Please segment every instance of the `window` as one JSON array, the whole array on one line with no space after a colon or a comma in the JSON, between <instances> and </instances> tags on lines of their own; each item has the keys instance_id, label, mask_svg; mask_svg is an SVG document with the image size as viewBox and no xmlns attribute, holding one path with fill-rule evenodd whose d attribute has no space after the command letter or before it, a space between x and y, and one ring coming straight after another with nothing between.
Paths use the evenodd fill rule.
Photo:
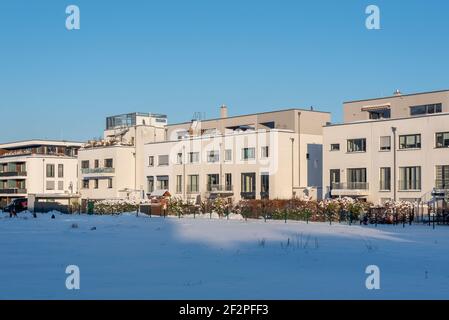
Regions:
<instances>
[{"instance_id":1,"label":"window","mask_svg":"<svg viewBox=\"0 0 449 320\"><path fill-rule=\"evenodd\" d=\"M177 153L177 164L182 164L183 162L183 154L181 153Z\"/></svg>"},{"instance_id":2,"label":"window","mask_svg":"<svg viewBox=\"0 0 449 320\"><path fill-rule=\"evenodd\" d=\"M225 161L229 162L232 161L232 151L231 149L227 149L226 151L225 149Z\"/></svg>"},{"instance_id":3,"label":"window","mask_svg":"<svg viewBox=\"0 0 449 320\"><path fill-rule=\"evenodd\" d=\"M366 168L356 168L354 169L347 169L347 184L348 184L347 188L350 190L358 189L362 190L366 190L368 186L367 183L367 172Z\"/></svg>"},{"instance_id":4,"label":"window","mask_svg":"<svg viewBox=\"0 0 449 320\"><path fill-rule=\"evenodd\" d=\"M82 182L82 185L83 189L89 189L89 181L88 179L84 179Z\"/></svg>"},{"instance_id":5,"label":"window","mask_svg":"<svg viewBox=\"0 0 449 320\"><path fill-rule=\"evenodd\" d=\"M330 172L330 185L331 189L336 188L338 188L341 181L340 178L340 169L331 169Z\"/></svg>"},{"instance_id":6,"label":"window","mask_svg":"<svg viewBox=\"0 0 449 320\"><path fill-rule=\"evenodd\" d=\"M189 163L199 163L199 152L190 152L189 155Z\"/></svg>"},{"instance_id":7,"label":"window","mask_svg":"<svg viewBox=\"0 0 449 320\"><path fill-rule=\"evenodd\" d=\"M199 192L199 175L189 175L188 178L188 192L191 193L195 193Z\"/></svg>"},{"instance_id":8,"label":"window","mask_svg":"<svg viewBox=\"0 0 449 320\"><path fill-rule=\"evenodd\" d=\"M98 189L99 187L99 179L95 179L93 180L94 182L94 189Z\"/></svg>"},{"instance_id":9,"label":"window","mask_svg":"<svg viewBox=\"0 0 449 320\"><path fill-rule=\"evenodd\" d=\"M107 168L113 168L113 159L105 159L104 162L104 167Z\"/></svg>"},{"instance_id":10,"label":"window","mask_svg":"<svg viewBox=\"0 0 449 320\"><path fill-rule=\"evenodd\" d=\"M417 167L401 167L399 172L400 174L400 180L399 184L400 190L406 191L411 190L420 190L421 188L421 167L415 166Z\"/></svg>"},{"instance_id":11,"label":"window","mask_svg":"<svg viewBox=\"0 0 449 320\"><path fill-rule=\"evenodd\" d=\"M390 151L391 149L391 137L389 136L383 136L381 137L380 138L380 151Z\"/></svg>"},{"instance_id":12,"label":"window","mask_svg":"<svg viewBox=\"0 0 449 320\"><path fill-rule=\"evenodd\" d=\"M399 145L400 149L417 149L421 148L421 135L419 134L415 134L413 135L401 135L399 138Z\"/></svg>"},{"instance_id":13,"label":"window","mask_svg":"<svg viewBox=\"0 0 449 320\"><path fill-rule=\"evenodd\" d=\"M269 156L269 146L264 146L262 147L261 148L261 158L264 159L268 158Z\"/></svg>"},{"instance_id":14,"label":"window","mask_svg":"<svg viewBox=\"0 0 449 320\"><path fill-rule=\"evenodd\" d=\"M255 159L255 148L243 148L242 151L242 159L244 160L248 160Z\"/></svg>"},{"instance_id":15,"label":"window","mask_svg":"<svg viewBox=\"0 0 449 320\"><path fill-rule=\"evenodd\" d=\"M219 151L214 150L212 151L208 151L207 154L207 162L212 163L219 162Z\"/></svg>"},{"instance_id":16,"label":"window","mask_svg":"<svg viewBox=\"0 0 449 320\"><path fill-rule=\"evenodd\" d=\"M148 188L148 192L151 193L154 191L154 177L152 176L148 176L147 178Z\"/></svg>"},{"instance_id":17,"label":"window","mask_svg":"<svg viewBox=\"0 0 449 320\"><path fill-rule=\"evenodd\" d=\"M440 166L436 166L436 181L435 185L436 189L449 189L449 165L442 165Z\"/></svg>"},{"instance_id":18,"label":"window","mask_svg":"<svg viewBox=\"0 0 449 320\"><path fill-rule=\"evenodd\" d=\"M53 191L51 190L55 190L55 181L46 181L46 190Z\"/></svg>"},{"instance_id":19,"label":"window","mask_svg":"<svg viewBox=\"0 0 449 320\"><path fill-rule=\"evenodd\" d=\"M46 167L46 177L49 178L54 178L55 176L55 165L53 164L47 164Z\"/></svg>"},{"instance_id":20,"label":"window","mask_svg":"<svg viewBox=\"0 0 449 320\"><path fill-rule=\"evenodd\" d=\"M169 164L169 156L167 155L159 155L158 160L158 165L161 166L168 166Z\"/></svg>"},{"instance_id":21,"label":"window","mask_svg":"<svg viewBox=\"0 0 449 320\"><path fill-rule=\"evenodd\" d=\"M242 173L241 176L241 194L242 198L247 199L255 199L256 181L256 174L254 173Z\"/></svg>"},{"instance_id":22,"label":"window","mask_svg":"<svg viewBox=\"0 0 449 320\"><path fill-rule=\"evenodd\" d=\"M339 151L340 149L340 144L331 144L330 151Z\"/></svg>"},{"instance_id":23,"label":"window","mask_svg":"<svg viewBox=\"0 0 449 320\"><path fill-rule=\"evenodd\" d=\"M212 191L212 187L214 187L218 186L220 182L219 175L220 174L209 174L208 173L207 178L208 191Z\"/></svg>"},{"instance_id":24,"label":"window","mask_svg":"<svg viewBox=\"0 0 449 320\"><path fill-rule=\"evenodd\" d=\"M82 169L89 169L89 161L87 160L83 161L82 160L81 165Z\"/></svg>"},{"instance_id":25,"label":"window","mask_svg":"<svg viewBox=\"0 0 449 320\"><path fill-rule=\"evenodd\" d=\"M62 164L58 164L58 178L63 178L64 176L64 165ZM60 188L59 190L61 190Z\"/></svg>"},{"instance_id":26,"label":"window","mask_svg":"<svg viewBox=\"0 0 449 320\"><path fill-rule=\"evenodd\" d=\"M373 120L380 119L387 119L391 118L391 113L390 109L380 109L382 110L377 110L369 111L369 119L375 119Z\"/></svg>"},{"instance_id":27,"label":"window","mask_svg":"<svg viewBox=\"0 0 449 320\"><path fill-rule=\"evenodd\" d=\"M380 168L380 190L383 191L390 191L391 189L391 168L387 167L382 167L384 168Z\"/></svg>"},{"instance_id":28,"label":"window","mask_svg":"<svg viewBox=\"0 0 449 320\"><path fill-rule=\"evenodd\" d=\"M349 153L362 152L366 152L366 139L364 138L362 139L352 139L347 141L347 152Z\"/></svg>"},{"instance_id":29,"label":"window","mask_svg":"<svg viewBox=\"0 0 449 320\"><path fill-rule=\"evenodd\" d=\"M157 176L157 190L168 190L169 188L169 176Z\"/></svg>"},{"instance_id":30,"label":"window","mask_svg":"<svg viewBox=\"0 0 449 320\"><path fill-rule=\"evenodd\" d=\"M446 132L442 133L436 133L436 148L448 148L449 146L449 132Z\"/></svg>"},{"instance_id":31,"label":"window","mask_svg":"<svg viewBox=\"0 0 449 320\"><path fill-rule=\"evenodd\" d=\"M226 191L231 191L232 189L232 174L230 173L226 173L225 176L225 187Z\"/></svg>"},{"instance_id":32,"label":"window","mask_svg":"<svg viewBox=\"0 0 449 320\"><path fill-rule=\"evenodd\" d=\"M95 160L94 163L94 168L99 168L99 160Z\"/></svg>"},{"instance_id":33,"label":"window","mask_svg":"<svg viewBox=\"0 0 449 320\"><path fill-rule=\"evenodd\" d=\"M182 193L182 175L177 175L176 178L176 193Z\"/></svg>"},{"instance_id":34,"label":"window","mask_svg":"<svg viewBox=\"0 0 449 320\"><path fill-rule=\"evenodd\" d=\"M64 189L64 181L58 181L58 189L59 191L63 191Z\"/></svg>"},{"instance_id":35,"label":"window","mask_svg":"<svg viewBox=\"0 0 449 320\"><path fill-rule=\"evenodd\" d=\"M436 103L438 104L432 104L415 106L411 106L410 109L410 115L413 116L429 114L440 113L442 112L442 104L440 103Z\"/></svg>"},{"instance_id":36,"label":"window","mask_svg":"<svg viewBox=\"0 0 449 320\"><path fill-rule=\"evenodd\" d=\"M148 163L149 167L153 167L154 165L154 156L149 156L149 162Z\"/></svg>"},{"instance_id":37,"label":"window","mask_svg":"<svg viewBox=\"0 0 449 320\"><path fill-rule=\"evenodd\" d=\"M261 176L261 198L264 199L268 199L269 197L269 174L267 173L262 173Z\"/></svg>"},{"instance_id":38,"label":"window","mask_svg":"<svg viewBox=\"0 0 449 320\"><path fill-rule=\"evenodd\" d=\"M113 179L112 178L108 178L108 189L112 189L113 187Z\"/></svg>"}]
</instances>

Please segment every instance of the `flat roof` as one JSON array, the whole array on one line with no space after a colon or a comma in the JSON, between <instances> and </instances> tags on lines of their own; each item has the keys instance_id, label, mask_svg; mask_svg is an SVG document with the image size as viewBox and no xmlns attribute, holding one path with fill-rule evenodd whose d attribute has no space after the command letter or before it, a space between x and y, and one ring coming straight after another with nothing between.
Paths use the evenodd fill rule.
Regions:
<instances>
[{"instance_id":1,"label":"flat roof","mask_svg":"<svg viewBox=\"0 0 449 320\"><path fill-rule=\"evenodd\" d=\"M445 116L449 116L449 112L443 112L445 113L440 113L421 115L405 117L397 118L382 119L364 120L350 122L344 123L328 124L322 127L329 127L344 126L361 124L372 123L388 122L395 121L412 120L416 119L434 117Z\"/></svg>"},{"instance_id":2,"label":"flat roof","mask_svg":"<svg viewBox=\"0 0 449 320\"><path fill-rule=\"evenodd\" d=\"M445 89L447 90L439 90L435 91L421 92L408 94L404 94L388 96L381 97L369 99L354 100L350 101L345 101L344 104L361 102L368 101L378 100L387 99L398 98L412 96L428 94L432 94L445 92L449 92L449 89Z\"/></svg>"},{"instance_id":3,"label":"flat roof","mask_svg":"<svg viewBox=\"0 0 449 320\"><path fill-rule=\"evenodd\" d=\"M225 118L213 118L209 119L201 120L201 122L215 121L222 120L237 118L242 117L254 116L273 113L278 113L282 112L295 111L312 112L316 113L331 114L331 112L321 111L302 108L287 108L289 109L284 109L269 111L262 112L250 114L246 114L231 116L229 116ZM167 127L186 124L190 124L191 122L192 121L188 121L184 122L171 124L168 124Z\"/></svg>"},{"instance_id":4,"label":"flat roof","mask_svg":"<svg viewBox=\"0 0 449 320\"><path fill-rule=\"evenodd\" d=\"M18 148L23 147L39 145L56 146L76 146L80 147L85 143L73 141L57 140L35 139L31 139L33 140L26 140L10 142L0 143L0 149Z\"/></svg>"}]
</instances>

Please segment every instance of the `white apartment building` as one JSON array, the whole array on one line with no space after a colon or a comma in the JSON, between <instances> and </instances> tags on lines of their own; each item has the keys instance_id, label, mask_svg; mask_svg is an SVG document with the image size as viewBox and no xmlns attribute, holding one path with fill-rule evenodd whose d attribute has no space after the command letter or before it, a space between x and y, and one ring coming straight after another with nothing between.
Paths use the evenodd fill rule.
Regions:
<instances>
[{"instance_id":1,"label":"white apartment building","mask_svg":"<svg viewBox=\"0 0 449 320\"><path fill-rule=\"evenodd\" d=\"M3 205L14 199L33 196L52 200L63 198L75 197L78 193L77 178L77 153L82 144L77 142L38 140L25 141L0 144L0 203Z\"/></svg>"},{"instance_id":2,"label":"white apartment building","mask_svg":"<svg viewBox=\"0 0 449 320\"><path fill-rule=\"evenodd\" d=\"M327 197L340 197L347 196L363 199L380 205L388 200L429 201L436 196L446 198L449 187L449 90L406 95L396 92L394 96L383 98L348 102L344 103L344 123L328 125L324 128L324 164L323 183Z\"/></svg>"},{"instance_id":3,"label":"white apartment building","mask_svg":"<svg viewBox=\"0 0 449 320\"><path fill-rule=\"evenodd\" d=\"M172 196L196 202L200 199L223 197L238 201L242 199L280 198L287 199L293 196L301 197L307 195L316 198L321 197L322 169L322 128L330 119L330 114L311 110L293 109L232 117L227 116L227 107L221 106L221 118L201 121L195 121L167 126L167 139L162 142L149 143L145 145L145 168L144 173L147 180L146 191L148 197L163 190L168 190Z\"/></svg>"},{"instance_id":4,"label":"white apartment building","mask_svg":"<svg viewBox=\"0 0 449 320\"><path fill-rule=\"evenodd\" d=\"M79 171L79 186L84 206L87 200L136 199L143 199L146 181L144 177L144 147L145 143L165 140L167 119L165 115L146 113L131 113L107 117L106 122L106 128L103 135L103 139L90 141L81 148L78 153Z\"/></svg>"}]
</instances>

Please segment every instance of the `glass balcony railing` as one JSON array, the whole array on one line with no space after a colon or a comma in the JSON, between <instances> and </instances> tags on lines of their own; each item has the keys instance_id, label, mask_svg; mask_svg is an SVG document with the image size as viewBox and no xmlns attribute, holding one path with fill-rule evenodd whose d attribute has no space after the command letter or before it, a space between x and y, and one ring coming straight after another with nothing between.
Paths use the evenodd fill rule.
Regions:
<instances>
[{"instance_id":1,"label":"glass balcony railing","mask_svg":"<svg viewBox=\"0 0 449 320\"><path fill-rule=\"evenodd\" d=\"M6 189L0 188L0 194L25 194L27 193L27 189L9 188Z\"/></svg>"},{"instance_id":2,"label":"glass balcony railing","mask_svg":"<svg viewBox=\"0 0 449 320\"><path fill-rule=\"evenodd\" d=\"M441 190L449 190L449 179L437 179L435 182L435 188Z\"/></svg>"},{"instance_id":3,"label":"glass balcony railing","mask_svg":"<svg viewBox=\"0 0 449 320\"><path fill-rule=\"evenodd\" d=\"M82 168L81 170L82 174L96 174L115 173L115 168Z\"/></svg>"},{"instance_id":4,"label":"glass balcony railing","mask_svg":"<svg viewBox=\"0 0 449 320\"><path fill-rule=\"evenodd\" d=\"M369 190L369 183L365 182L348 182L346 183L332 183L332 189L337 190Z\"/></svg>"},{"instance_id":5,"label":"glass balcony railing","mask_svg":"<svg viewBox=\"0 0 449 320\"><path fill-rule=\"evenodd\" d=\"M232 192L233 190L233 186L231 185L214 185L208 184L207 187L207 191L210 192Z\"/></svg>"},{"instance_id":6,"label":"glass balcony railing","mask_svg":"<svg viewBox=\"0 0 449 320\"><path fill-rule=\"evenodd\" d=\"M23 171L19 172L0 172L0 177L14 177L18 176L19 177L23 177L27 176L27 172Z\"/></svg>"}]
</instances>

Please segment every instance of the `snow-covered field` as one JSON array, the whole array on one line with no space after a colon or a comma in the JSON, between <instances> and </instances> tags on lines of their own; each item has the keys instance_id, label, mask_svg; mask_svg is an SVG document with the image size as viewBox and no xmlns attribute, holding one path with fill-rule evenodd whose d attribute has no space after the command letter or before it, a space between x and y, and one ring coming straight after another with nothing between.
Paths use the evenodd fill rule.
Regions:
<instances>
[{"instance_id":1,"label":"snow-covered field","mask_svg":"<svg viewBox=\"0 0 449 320\"><path fill-rule=\"evenodd\" d=\"M395 299L449 299L449 227L437 227L436 231L426 226L382 226L378 228L340 225L316 224L251 221L136 217L130 214L119 216L57 215L53 221L50 214L40 215L34 220L30 214L21 214L18 219L7 218L6 214L0 214L0 299ZM369 265L377 265L381 272L381 290L367 291L365 268ZM67 291L65 270L67 265L76 265L80 267L81 290ZM76 223L79 228L71 228Z\"/></svg>"}]
</instances>

